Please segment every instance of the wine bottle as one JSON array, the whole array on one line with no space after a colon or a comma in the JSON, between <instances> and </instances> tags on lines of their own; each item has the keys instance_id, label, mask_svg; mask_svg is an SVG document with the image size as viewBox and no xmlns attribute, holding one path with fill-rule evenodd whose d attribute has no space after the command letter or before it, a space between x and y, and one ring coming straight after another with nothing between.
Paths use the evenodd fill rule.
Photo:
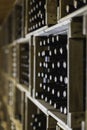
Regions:
<instances>
[{"instance_id":1,"label":"wine bottle","mask_svg":"<svg viewBox=\"0 0 87 130\"><path fill-rule=\"evenodd\" d=\"M42 96L43 92L36 92L35 95L35 97L41 99L41 94Z\"/></svg>"},{"instance_id":2,"label":"wine bottle","mask_svg":"<svg viewBox=\"0 0 87 130\"><path fill-rule=\"evenodd\" d=\"M85 1L79 0L74 0L74 8L77 9L78 9L84 6L85 5L87 4L83 2Z\"/></svg>"},{"instance_id":3,"label":"wine bottle","mask_svg":"<svg viewBox=\"0 0 87 130\"><path fill-rule=\"evenodd\" d=\"M45 97L44 101L45 99L45 102L49 102L51 100L52 96L49 92Z\"/></svg>"},{"instance_id":4,"label":"wine bottle","mask_svg":"<svg viewBox=\"0 0 87 130\"><path fill-rule=\"evenodd\" d=\"M76 10L74 6L74 5L69 4L67 5L66 6L66 13L69 14L75 11Z\"/></svg>"},{"instance_id":5,"label":"wine bottle","mask_svg":"<svg viewBox=\"0 0 87 130\"><path fill-rule=\"evenodd\" d=\"M54 105L55 102L57 102L57 96L55 95L54 97L52 94L50 101L49 99L49 104L52 105Z\"/></svg>"},{"instance_id":6,"label":"wine bottle","mask_svg":"<svg viewBox=\"0 0 87 130\"><path fill-rule=\"evenodd\" d=\"M67 108L64 104L64 106L60 106L60 112L64 114L67 114Z\"/></svg>"}]
</instances>

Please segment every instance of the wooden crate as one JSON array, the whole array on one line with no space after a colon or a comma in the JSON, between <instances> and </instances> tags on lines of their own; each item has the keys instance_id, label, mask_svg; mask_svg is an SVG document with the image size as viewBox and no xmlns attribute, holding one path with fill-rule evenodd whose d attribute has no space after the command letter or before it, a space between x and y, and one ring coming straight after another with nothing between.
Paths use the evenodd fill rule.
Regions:
<instances>
[{"instance_id":1,"label":"wooden crate","mask_svg":"<svg viewBox=\"0 0 87 130\"><path fill-rule=\"evenodd\" d=\"M36 22L40 17L39 15L38 17L35 21L34 19L34 23L33 25L33 22L29 22L31 18L29 15L29 13L31 10L32 9L29 3L32 3L34 1L30 0L26 0L24 6L26 11L25 12L26 17L25 15L25 22L26 20L25 25L25 32L26 30L25 34L27 34L31 32L42 28L43 29L46 27L44 26L49 26L57 23L57 1L55 0L54 1L50 0L43 0L45 1L42 0L43 3L44 1L44 5L43 6L38 8L38 12L39 10L41 13L41 8L43 8L42 14L43 12L44 14L44 24L40 25L39 24L40 20L37 22ZM40 1L39 0L37 4L37 1L35 4L35 8L37 5L38 3L38 6ZM34 28L33 29L34 25L35 23L35 27L36 25L36 23L38 27Z\"/></svg>"},{"instance_id":2,"label":"wooden crate","mask_svg":"<svg viewBox=\"0 0 87 130\"><path fill-rule=\"evenodd\" d=\"M33 103L31 99L27 98L26 99L26 121L25 119L26 123L26 126L25 124L26 130L30 129L31 130L32 130L32 126L30 125L32 121L33 123L32 115L36 114L34 115L38 114L36 115L40 114L41 119L45 118L44 123L43 121L44 125L44 129L47 129L49 124L47 126L47 119L48 121L47 117L48 118L46 114L42 112L42 110L38 108L35 104L36 103ZM46 121L46 122L45 123L45 121Z\"/></svg>"},{"instance_id":3,"label":"wooden crate","mask_svg":"<svg viewBox=\"0 0 87 130\"><path fill-rule=\"evenodd\" d=\"M22 125L22 129L24 130L25 124L25 93L19 89L17 88L15 88L15 117L13 117L17 120L19 120Z\"/></svg>"},{"instance_id":4,"label":"wooden crate","mask_svg":"<svg viewBox=\"0 0 87 130\"><path fill-rule=\"evenodd\" d=\"M60 19L66 16L67 15L66 10L66 6L67 4L71 4L72 5L73 4L73 0L69 0L65 1L63 0L59 0L59 19Z\"/></svg>"},{"instance_id":5,"label":"wooden crate","mask_svg":"<svg viewBox=\"0 0 87 130\"><path fill-rule=\"evenodd\" d=\"M29 43L27 42L22 42L24 43L20 43L19 46L19 83L23 85L28 91L29 89ZM23 74L27 74L25 76L27 79L24 79L24 78ZM23 50L24 48L24 52ZM27 76L28 77L26 77L26 76Z\"/></svg>"},{"instance_id":6,"label":"wooden crate","mask_svg":"<svg viewBox=\"0 0 87 130\"><path fill-rule=\"evenodd\" d=\"M67 85L67 119L66 125L67 123L70 128L77 128L81 127L81 123L84 119L85 101L85 80L84 82L85 74L85 42L85 38L79 38L81 36L77 35L80 36L76 38L69 38L67 42L67 74L68 78ZM35 97L35 92L41 92L41 90L39 86L39 83L43 81L39 78L38 77L38 72L43 72L44 70L38 67L38 65L39 61L43 61L41 57L38 58L38 52L42 51L42 49L39 45L40 40L45 38L47 37L35 37L34 40L34 73L35 77L34 78L34 96L32 97ZM48 110L50 110L54 113L55 113L53 107L48 107ZM58 119L59 117L63 122L63 115L59 116L61 114L58 114ZM41 103L44 105L45 105L45 103ZM78 98L78 103L77 101ZM79 90L79 94L78 92Z\"/></svg>"},{"instance_id":7,"label":"wooden crate","mask_svg":"<svg viewBox=\"0 0 87 130\"><path fill-rule=\"evenodd\" d=\"M55 69L53 69L55 65L56 66L57 62L60 61L61 62L60 58L56 60L56 58L55 57L53 61L49 60L49 58L48 58L49 61L45 61L46 59L44 58L44 56L42 56L42 54L44 51L48 51L48 53L47 53L49 55L48 53L51 51L52 51L52 54L55 55L53 54L56 47L57 47L58 50L58 47L62 46L59 44L60 40L56 41L52 43L51 44L56 44L58 42L58 46L56 45L56 47L53 46L51 45L51 49L52 49L52 47L54 47L53 49L54 49L54 50L50 50L48 51L48 49L50 48L49 46L50 46L50 43L51 41L50 40L53 40L54 41L53 39L55 38L56 39L56 38L62 39L63 41L61 41L63 43L63 47L65 47L65 48L62 49L65 49L64 51L65 53L64 52L65 56L64 59L61 59L67 62L66 60L67 54L66 52L67 52L66 47L67 46L67 36L66 35L61 35L61 36L57 35L56 36L47 36L48 37L44 36L44 37L42 36L42 37L36 37L34 38L34 75L35 77L34 77L34 81L33 82L34 82L34 94L33 94L33 97L36 97L37 98L37 92L39 95L40 93L45 93L45 91L43 87L44 85L43 84L45 84L45 83L43 83L44 81L43 81L45 79L46 80L47 78L42 78L43 77L45 76L45 74L48 74L48 76L50 75L52 75L52 79L49 80L49 77L48 77L49 83L46 83L47 84L47 86L45 85L46 87L49 86L49 84L51 84L51 86L50 86L51 88L54 89L54 85L55 85L55 87L60 88L60 86L62 87L63 85L65 85L63 89L66 88L65 86L67 86L67 85L65 85L66 83L65 83L62 85L62 83L60 83L60 81L59 81L60 79L59 79L60 77L59 69L57 69L57 67L56 67L56 72ZM48 109L48 110L52 110L57 112L59 112L59 109L54 109L53 105L50 102L45 100L46 104L44 102L43 105L46 105ZM45 63L46 66L46 63L45 62L49 62L50 63L50 67L53 67L53 68L50 68L50 69L53 69L53 71L49 73L47 68L45 68L44 63ZM63 116L63 114L59 114L60 116L59 116L61 118L61 120L64 118L66 120L65 118L67 117L65 116L66 114ZM49 40L49 44L47 42L48 46L47 45L44 45L44 44L47 44L43 42L46 42L47 40ZM64 73L65 76L64 78L66 77L67 74L66 74L67 73L66 71L68 70L64 70L65 73ZM49 96L53 96L53 92L50 92L52 95L49 95ZM52 66L51 66L51 62L53 62L53 63L56 64L54 65L52 64ZM46 92L49 94L49 91L46 89ZM43 65L40 67L40 62ZM57 77L57 83L56 83L56 80L55 77ZM47 105L47 102L49 102L50 105ZM44 76L41 76L41 78L40 77L41 74L43 74ZM38 97L38 99L41 99L41 97ZM43 44L43 46L41 46L40 44ZM50 56L50 59L52 58L52 56ZM54 84L51 84L51 83L54 83ZM39 85L42 84L42 86ZM58 83L60 83L59 85ZM42 98L44 100L43 97ZM55 51L56 54L56 51ZM53 56L56 57L56 56ZM59 60L57 61L57 60ZM59 89L61 91L61 90ZM66 101L66 102L68 102ZM58 36L59 36L59 37ZM58 42L59 41L59 42ZM60 46L59 45L60 45ZM59 53L58 53L59 54ZM41 56L40 56L41 55ZM58 55L57 55L58 56ZM55 61L54 60L55 60ZM67 63L66 63L67 64ZM49 67L48 67L49 68ZM58 74L59 74L59 75ZM62 75L62 74L61 74ZM55 81L54 80L55 80ZM47 82L48 82L48 81ZM66 92L67 93L67 92ZM46 95L47 96L47 95ZM50 97L51 98L51 97ZM52 97L53 98L53 97ZM54 97L55 98L55 97ZM49 99L48 99L49 100ZM61 99L62 100L62 99Z\"/></svg>"}]
</instances>

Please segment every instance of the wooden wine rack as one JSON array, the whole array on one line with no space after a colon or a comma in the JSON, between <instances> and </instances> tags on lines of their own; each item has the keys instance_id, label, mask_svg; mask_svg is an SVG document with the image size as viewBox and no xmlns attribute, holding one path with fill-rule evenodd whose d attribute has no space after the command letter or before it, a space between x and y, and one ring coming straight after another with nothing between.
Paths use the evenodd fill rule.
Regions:
<instances>
[{"instance_id":1,"label":"wooden wine rack","mask_svg":"<svg viewBox=\"0 0 87 130\"><path fill-rule=\"evenodd\" d=\"M74 0L66 0L68 1L60 0L39 0L41 1L35 0L18 0L15 4L12 10L3 24L0 33L0 63L1 61L0 68L1 73L0 77L1 79L0 83L5 92L5 97L9 100L5 100L5 105L7 109L8 121L8 130L33 130L33 127L30 126L32 115L37 113L42 114L46 117L46 123L43 129L50 130L87 130L87 91L86 87L87 81L86 83L87 77L86 73L87 67L86 63L87 41L87 2L83 3L81 7L77 8L69 13L66 12L66 5L73 5ZM50 47L47 45L40 47L40 40L42 45L46 44L47 39L53 38L53 43L56 36L62 36L61 41L62 43L63 36L67 36L64 42L66 42L67 54L66 59L67 57L67 77L67 101L66 99L67 105L67 113L65 114L62 113L47 102L43 100L36 97L36 92L42 92L39 85L42 81L42 79L37 77L39 72L44 73L44 67L41 68L39 65L40 62L44 62L44 60L48 61L47 60L38 55L48 49L50 52ZM36 24L37 20L30 23L29 22L33 16L33 15L31 10L36 8L39 3L41 7L41 2L44 2L44 14L45 24L36 29L30 30L28 29L33 27L33 24ZM28 81L27 85L22 82L21 83L21 79L26 81L25 74L27 70ZM20 67L23 63L27 65L27 69ZM26 57L26 53L29 58L24 60L20 57ZM54 75L57 71L55 69L55 73L53 73L53 80L51 77L50 79L53 83ZM54 58L55 62L58 62L58 57ZM41 13L41 9L38 5L38 9ZM36 9L33 13L38 14ZM26 51L22 53L21 49ZM31 17L29 14L30 10L31 12ZM43 91L43 92L45 96L45 91ZM56 46L57 51L59 51ZM81 2L83 1L77 0ZM54 54L50 54L51 56ZM47 80L49 79L47 76ZM29 6L32 5L32 7ZM58 44L56 40L57 45ZM48 41L50 44L49 40ZM58 79L59 81L59 76Z\"/></svg>"}]
</instances>

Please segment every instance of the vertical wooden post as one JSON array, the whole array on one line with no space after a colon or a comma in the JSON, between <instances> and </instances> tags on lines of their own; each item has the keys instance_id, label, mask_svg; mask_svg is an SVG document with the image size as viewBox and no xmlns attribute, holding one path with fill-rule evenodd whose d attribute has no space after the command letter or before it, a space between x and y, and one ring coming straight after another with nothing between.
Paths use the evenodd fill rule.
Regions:
<instances>
[{"instance_id":1,"label":"vertical wooden post","mask_svg":"<svg viewBox=\"0 0 87 130\"><path fill-rule=\"evenodd\" d=\"M84 91L84 75L85 77L84 70L84 51L85 43L83 38L70 38L69 41L68 45L69 44L68 48L69 46L68 63L69 67L67 68L69 68L68 73L68 78L69 82L68 87L68 125L73 128L76 127L74 128L81 126L81 121L84 120L84 97L83 99Z\"/></svg>"}]
</instances>

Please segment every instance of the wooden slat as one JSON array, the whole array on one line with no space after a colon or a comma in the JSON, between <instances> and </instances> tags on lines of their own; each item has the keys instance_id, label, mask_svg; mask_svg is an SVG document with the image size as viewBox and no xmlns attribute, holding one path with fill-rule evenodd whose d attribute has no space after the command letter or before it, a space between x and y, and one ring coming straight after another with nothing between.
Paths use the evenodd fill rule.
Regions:
<instances>
[{"instance_id":1,"label":"wooden slat","mask_svg":"<svg viewBox=\"0 0 87 130\"><path fill-rule=\"evenodd\" d=\"M65 0L67 1L63 0L60 0L59 3L59 9L60 7L59 12L59 19L64 17L66 14L66 5L68 4L72 4L74 2L71 0Z\"/></svg>"},{"instance_id":2,"label":"wooden slat","mask_svg":"<svg viewBox=\"0 0 87 130\"><path fill-rule=\"evenodd\" d=\"M34 60L33 62L34 56L34 50L33 41L33 37L31 37L29 41L29 64L30 62L29 69L29 75L30 73L29 82L29 87L30 85L29 90L32 96L33 93L33 72L34 74L32 67L33 69L33 64Z\"/></svg>"},{"instance_id":3,"label":"wooden slat","mask_svg":"<svg viewBox=\"0 0 87 130\"><path fill-rule=\"evenodd\" d=\"M48 126L48 130L55 130L56 128L57 121L52 117L50 116L48 116L47 120Z\"/></svg>"},{"instance_id":4,"label":"wooden slat","mask_svg":"<svg viewBox=\"0 0 87 130\"><path fill-rule=\"evenodd\" d=\"M69 112L79 112L83 111L83 90L84 80L84 76L83 72L84 72L83 70L84 64L83 60L84 62L83 54L84 48L83 50L84 46L84 40L80 38L76 39L69 39Z\"/></svg>"},{"instance_id":5,"label":"wooden slat","mask_svg":"<svg viewBox=\"0 0 87 130\"><path fill-rule=\"evenodd\" d=\"M46 19L46 23L47 25L56 24L57 22L57 1L55 0L47 0L46 3L46 12L47 14Z\"/></svg>"},{"instance_id":6,"label":"wooden slat","mask_svg":"<svg viewBox=\"0 0 87 130\"><path fill-rule=\"evenodd\" d=\"M71 113L73 114L69 113L68 117L69 115L68 119L68 123L67 121L69 127L74 128L81 128L81 122L85 120L85 113L83 112L78 112L74 113L76 112ZM70 122L70 120L71 120L71 121Z\"/></svg>"}]
</instances>

